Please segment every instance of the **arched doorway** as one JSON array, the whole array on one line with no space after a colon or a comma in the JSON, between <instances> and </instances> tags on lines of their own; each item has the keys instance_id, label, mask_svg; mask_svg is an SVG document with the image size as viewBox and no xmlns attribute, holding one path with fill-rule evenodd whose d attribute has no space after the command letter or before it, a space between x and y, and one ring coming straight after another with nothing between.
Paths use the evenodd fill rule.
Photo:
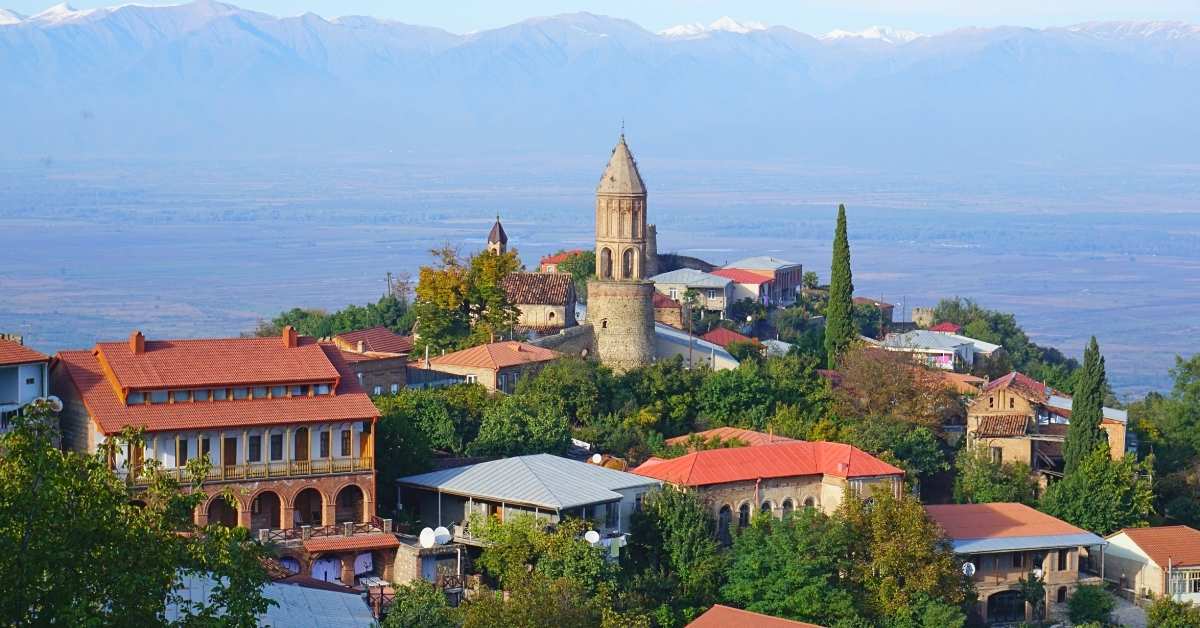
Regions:
<instances>
[{"instance_id":1,"label":"arched doorway","mask_svg":"<svg viewBox=\"0 0 1200 628\"><path fill-rule=\"evenodd\" d=\"M311 572L313 578L327 582L340 581L341 573L341 561L339 558L326 556L318 559L313 562Z\"/></svg>"},{"instance_id":2,"label":"arched doorway","mask_svg":"<svg viewBox=\"0 0 1200 628\"><path fill-rule=\"evenodd\" d=\"M987 622L992 623L1008 623L1025 621L1025 601L1020 591L1010 590L996 593L989 597L987 601Z\"/></svg>"},{"instance_id":3,"label":"arched doorway","mask_svg":"<svg viewBox=\"0 0 1200 628\"><path fill-rule=\"evenodd\" d=\"M211 500L207 509L208 519L209 524L218 524L227 527L236 527L238 524L238 514L237 507L228 501L224 496L218 495Z\"/></svg>"},{"instance_id":4,"label":"arched doorway","mask_svg":"<svg viewBox=\"0 0 1200 628\"><path fill-rule=\"evenodd\" d=\"M288 556L283 556L279 561L282 567L292 574L298 574L301 569L301 563L296 557Z\"/></svg>"},{"instance_id":5,"label":"arched doorway","mask_svg":"<svg viewBox=\"0 0 1200 628\"><path fill-rule=\"evenodd\" d=\"M356 485L345 486L336 496L335 519L336 523L349 522L361 522L365 520L363 515L364 507L364 496L362 490Z\"/></svg>"},{"instance_id":6,"label":"arched doorway","mask_svg":"<svg viewBox=\"0 0 1200 628\"><path fill-rule=\"evenodd\" d=\"M782 514L783 518L787 518L794 510L794 502L790 497L784 500L782 507Z\"/></svg>"},{"instance_id":7,"label":"arched doorway","mask_svg":"<svg viewBox=\"0 0 1200 628\"><path fill-rule=\"evenodd\" d=\"M718 538L721 543L727 545L731 543L730 527L732 520L732 508L728 505L724 505L719 509L718 520Z\"/></svg>"},{"instance_id":8,"label":"arched doorway","mask_svg":"<svg viewBox=\"0 0 1200 628\"><path fill-rule=\"evenodd\" d=\"M293 525L297 527L302 526L319 526L323 524L322 518L323 500L320 492L313 488L306 488L297 494L293 502Z\"/></svg>"},{"instance_id":9,"label":"arched doorway","mask_svg":"<svg viewBox=\"0 0 1200 628\"><path fill-rule=\"evenodd\" d=\"M600 279L608 279L612 278L612 255L610 249L606 248L602 248L600 253L599 268L598 267Z\"/></svg>"},{"instance_id":10,"label":"arched doorway","mask_svg":"<svg viewBox=\"0 0 1200 628\"><path fill-rule=\"evenodd\" d=\"M281 521L282 502L278 494L271 491L264 491L256 496L251 502L251 530L268 529L280 529L284 527Z\"/></svg>"}]
</instances>

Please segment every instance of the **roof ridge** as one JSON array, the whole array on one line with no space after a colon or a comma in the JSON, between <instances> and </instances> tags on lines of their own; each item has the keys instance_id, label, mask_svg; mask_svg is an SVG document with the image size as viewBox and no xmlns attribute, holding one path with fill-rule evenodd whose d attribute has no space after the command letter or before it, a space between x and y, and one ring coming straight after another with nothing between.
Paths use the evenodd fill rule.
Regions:
<instances>
[{"instance_id":1,"label":"roof ridge","mask_svg":"<svg viewBox=\"0 0 1200 628\"><path fill-rule=\"evenodd\" d=\"M543 456L549 454L534 454L531 456L519 456L518 459L535 479L538 483L558 504L560 508L563 506L564 502L542 478L540 474L531 467L528 463L527 458L538 456Z\"/></svg>"}]
</instances>

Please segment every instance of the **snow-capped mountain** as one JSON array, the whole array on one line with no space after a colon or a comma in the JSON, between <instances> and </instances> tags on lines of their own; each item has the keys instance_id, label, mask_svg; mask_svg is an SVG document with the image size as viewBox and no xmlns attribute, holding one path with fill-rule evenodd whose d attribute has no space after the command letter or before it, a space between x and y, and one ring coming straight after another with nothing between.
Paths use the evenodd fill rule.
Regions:
<instances>
[{"instance_id":1,"label":"snow-capped mountain","mask_svg":"<svg viewBox=\"0 0 1200 628\"><path fill-rule=\"evenodd\" d=\"M935 163L955 168L1048 160L1128 160L1194 163L1200 132L1195 105L1200 99L1200 28L1192 24L1149 22L1089 23L1063 28L966 28L928 36L884 27L814 37L790 28L728 19L652 32L628 20L582 13L528 19L508 26L467 34L369 17L277 17L210 0L181 5L77 10L62 4L30 17L0 12L0 119L6 120L0 158L72 154L269 154L412 150L447 153L490 150L558 151L605 142L622 117L640 144L662 154L758 158Z\"/></svg>"}]
</instances>

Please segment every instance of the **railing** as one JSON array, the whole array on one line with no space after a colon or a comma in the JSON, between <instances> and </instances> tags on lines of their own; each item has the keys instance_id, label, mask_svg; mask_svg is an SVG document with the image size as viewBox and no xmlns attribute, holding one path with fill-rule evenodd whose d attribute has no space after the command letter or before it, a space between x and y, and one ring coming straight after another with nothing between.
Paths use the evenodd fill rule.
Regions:
<instances>
[{"instance_id":1,"label":"railing","mask_svg":"<svg viewBox=\"0 0 1200 628\"><path fill-rule=\"evenodd\" d=\"M310 526L306 525L283 529L260 529L258 533L260 543L282 543L307 540L311 538L342 536L352 536L356 534L385 533L392 533L392 519L373 516L367 523L343 522L325 526Z\"/></svg>"},{"instance_id":2,"label":"railing","mask_svg":"<svg viewBox=\"0 0 1200 628\"><path fill-rule=\"evenodd\" d=\"M256 480L281 477L313 476L374 470L373 459L369 457L341 458L298 461L284 461L213 466L205 480L210 481ZM186 467L161 469L167 475L181 482L187 482L192 479ZM142 485L148 481L139 472L134 482Z\"/></svg>"}]
</instances>

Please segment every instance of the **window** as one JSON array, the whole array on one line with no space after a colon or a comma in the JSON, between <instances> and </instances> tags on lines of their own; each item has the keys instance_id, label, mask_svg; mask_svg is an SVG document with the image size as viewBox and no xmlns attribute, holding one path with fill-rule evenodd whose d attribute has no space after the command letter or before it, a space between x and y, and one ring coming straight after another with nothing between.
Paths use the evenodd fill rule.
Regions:
<instances>
[{"instance_id":1,"label":"window","mask_svg":"<svg viewBox=\"0 0 1200 628\"><path fill-rule=\"evenodd\" d=\"M998 447L990 447L991 460L993 464L1002 464L1002 448Z\"/></svg>"},{"instance_id":2,"label":"window","mask_svg":"<svg viewBox=\"0 0 1200 628\"><path fill-rule=\"evenodd\" d=\"M1067 599L1067 589L1064 585L1064 587L1059 587L1056 594L1056 599L1057 603L1066 603Z\"/></svg>"},{"instance_id":3,"label":"window","mask_svg":"<svg viewBox=\"0 0 1200 628\"><path fill-rule=\"evenodd\" d=\"M553 321L555 318L555 312L552 311L548 313L548 320Z\"/></svg>"},{"instance_id":4,"label":"window","mask_svg":"<svg viewBox=\"0 0 1200 628\"><path fill-rule=\"evenodd\" d=\"M286 396L286 386L275 386L271 388L271 397L276 398L281 398Z\"/></svg>"},{"instance_id":5,"label":"window","mask_svg":"<svg viewBox=\"0 0 1200 628\"><path fill-rule=\"evenodd\" d=\"M283 456L283 434L276 433L270 435L270 459L273 461L281 460Z\"/></svg>"},{"instance_id":6,"label":"window","mask_svg":"<svg viewBox=\"0 0 1200 628\"><path fill-rule=\"evenodd\" d=\"M715 289L709 289L708 291L707 298L710 300L714 300L718 298L718 291Z\"/></svg>"},{"instance_id":7,"label":"window","mask_svg":"<svg viewBox=\"0 0 1200 628\"><path fill-rule=\"evenodd\" d=\"M211 442L209 437L199 437L200 449L200 453L201 457L209 457L211 449ZM212 460L210 456L210 461Z\"/></svg>"},{"instance_id":8,"label":"window","mask_svg":"<svg viewBox=\"0 0 1200 628\"><path fill-rule=\"evenodd\" d=\"M25 384L28 385L33 385L36 383L36 379L32 377L25 379Z\"/></svg>"},{"instance_id":9,"label":"window","mask_svg":"<svg viewBox=\"0 0 1200 628\"><path fill-rule=\"evenodd\" d=\"M248 445L248 462L260 462L262 457L262 436L255 434L249 436Z\"/></svg>"},{"instance_id":10,"label":"window","mask_svg":"<svg viewBox=\"0 0 1200 628\"><path fill-rule=\"evenodd\" d=\"M190 397L190 391L184 390L179 391L174 391L172 394L172 398L174 402L185 402L189 401Z\"/></svg>"},{"instance_id":11,"label":"window","mask_svg":"<svg viewBox=\"0 0 1200 628\"><path fill-rule=\"evenodd\" d=\"M1019 552L1015 552L1011 554L1012 563L1012 567L1017 568L1021 568L1023 565L1023 554Z\"/></svg>"},{"instance_id":12,"label":"window","mask_svg":"<svg viewBox=\"0 0 1200 628\"><path fill-rule=\"evenodd\" d=\"M182 467L188 462L188 441L185 439L179 439L176 443L177 447L176 454L176 467Z\"/></svg>"},{"instance_id":13,"label":"window","mask_svg":"<svg viewBox=\"0 0 1200 628\"><path fill-rule=\"evenodd\" d=\"M317 384L314 388L314 394L319 395L326 395L330 393L330 384Z\"/></svg>"},{"instance_id":14,"label":"window","mask_svg":"<svg viewBox=\"0 0 1200 628\"><path fill-rule=\"evenodd\" d=\"M768 514L770 514L773 509L771 503L768 501L764 501L761 505L761 512Z\"/></svg>"},{"instance_id":15,"label":"window","mask_svg":"<svg viewBox=\"0 0 1200 628\"><path fill-rule=\"evenodd\" d=\"M253 398L257 399L266 398L268 395L268 388L264 386L265 387L253 387Z\"/></svg>"},{"instance_id":16,"label":"window","mask_svg":"<svg viewBox=\"0 0 1200 628\"><path fill-rule=\"evenodd\" d=\"M347 457L351 455L351 430L341 430L341 443L340 441L341 456Z\"/></svg>"},{"instance_id":17,"label":"window","mask_svg":"<svg viewBox=\"0 0 1200 628\"><path fill-rule=\"evenodd\" d=\"M392 383L390 387L390 391L393 395L394 394L398 393L399 388L399 384L397 383Z\"/></svg>"},{"instance_id":18,"label":"window","mask_svg":"<svg viewBox=\"0 0 1200 628\"><path fill-rule=\"evenodd\" d=\"M209 401L209 390L205 389L192 390L192 397L193 401Z\"/></svg>"},{"instance_id":19,"label":"window","mask_svg":"<svg viewBox=\"0 0 1200 628\"><path fill-rule=\"evenodd\" d=\"M673 300L678 300L678 290L675 288L670 288L668 292L669 298Z\"/></svg>"},{"instance_id":20,"label":"window","mask_svg":"<svg viewBox=\"0 0 1200 628\"><path fill-rule=\"evenodd\" d=\"M1068 550L1064 549L1058 550L1057 565L1057 571L1066 571L1068 567Z\"/></svg>"},{"instance_id":21,"label":"window","mask_svg":"<svg viewBox=\"0 0 1200 628\"><path fill-rule=\"evenodd\" d=\"M227 390L223 388L212 389L212 400L225 400L227 397Z\"/></svg>"},{"instance_id":22,"label":"window","mask_svg":"<svg viewBox=\"0 0 1200 628\"><path fill-rule=\"evenodd\" d=\"M743 528L749 525L751 508L749 503L744 503L739 507L738 516L738 527Z\"/></svg>"},{"instance_id":23,"label":"window","mask_svg":"<svg viewBox=\"0 0 1200 628\"><path fill-rule=\"evenodd\" d=\"M612 529L617 527L619 522L620 504L619 502L608 503L606 508L605 525L608 528Z\"/></svg>"},{"instance_id":24,"label":"window","mask_svg":"<svg viewBox=\"0 0 1200 628\"><path fill-rule=\"evenodd\" d=\"M140 392L130 392L127 397L127 404L134 405L140 405L144 403L145 399L144 393Z\"/></svg>"},{"instance_id":25,"label":"window","mask_svg":"<svg viewBox=\"0 0 1200 628\"><path fill-rule=\"evenodd\" d=\"M1015 409L1015 398L1011 397L1009 399L1009 409Z\"/></svg>"},{"instance_id":26,"label":"window","mask_svg":"<svg viewBox=\"0 0 1200 628\"><path fill-rule=\"evenodd\" d=\"M167 402L169 398L168 392L164 390L160 390L156 391L150 391L150 399L151 403L158 404Z\"/></svg>"},{"instance_id":27,"label":"window","mask_svg":"<svg viewBox=\"0 0 1200 628\"><path fill-rule=\"evenodd\" d=\"M989 404L989 408L994 408L995 406L995 398L993 397L989 397L988 400Z\"/></svg>"},{"instance_id":28,"label":"window","mask_svg":"<svg viewBox=\"0 0 1200 628\"><path fill-rule=\"evenodd\" d=\"M643 498L643 494L637 494L635 497L635 501L634 512L641 512L642 510Z\"/></svg>"},{"instance_id":29,"label":"window","mask_svg":"<svg viewBox=\"0 0 1200 628\"><path fill-rule=\"evenodd\" d=\"M291 386L290 391L290 395L293 397L307 396L307 392L308 386Z\"/></svg>"},{"instance_id":30,"label":"window","mask_svg":"<svg viewBox=\"0 0 1200 628\"><path fill-rule=\"evenodd\" d=\"M478 378L474 375L466 375L466 382L469 383L476 383Z\"/></svg>"},{"instance_id":31,"label":"window","mask_svg":"<svg viewBox=\"0 0 1200 628\"><path fill-rule=\"evenodd\" d=\"M815 503L813 497L809 497L804 500L804 507L807 508L813 508L815 507Z\"/></svg>"},{"instance_id":32,"label":"window","mask_svg":"<svg viewBox=\"0 0 1200 628\"><path fill-rule=\"evenodd\" d=\"M794 508L794 504L792 499L789 498L784 500L782 506L783 516L786 518L789 514L793 512Z\"/></svg>"},{"instance_id":33,"label":"window","mask_svg":"<svg viewBox=\"0 0 1200 628\"><path fill-rule=\"evenodd\" d=\"M233 391L233 399L238 400L243 400L249 398L249 389L245 388L234 388Z\"/></svg>"},{"instance_id":34,"label":"window","mask_svg":"<svg viewBox=\"0 0 1200 628\"><path fill-rule=\"evenodd\" d=\"M377 385L373 387L373 391L372 394L377 396L382 394L382 386L378 385Z\"/></svg>"},{"instance_id":35,"label":"window","mask_svg":"<svg viewBox=\"0 0 1200 628\"><path fill-rule=\"evenodd\" d=\"M328 430L324 430L319 433L319 456L322 458L328 458L330 455L330 433Z\"/></svg>"},{"instance_id":36,"label":"window","mask_svg":"<svg viewBox=\"0 0 1200 628\"><path fill-rule=\"evenodd\" d=\"M504 374L500 374L498 377L498 382L497 386L499 389L507 391L507 376Z\"/></svg>"}]
</instances>

